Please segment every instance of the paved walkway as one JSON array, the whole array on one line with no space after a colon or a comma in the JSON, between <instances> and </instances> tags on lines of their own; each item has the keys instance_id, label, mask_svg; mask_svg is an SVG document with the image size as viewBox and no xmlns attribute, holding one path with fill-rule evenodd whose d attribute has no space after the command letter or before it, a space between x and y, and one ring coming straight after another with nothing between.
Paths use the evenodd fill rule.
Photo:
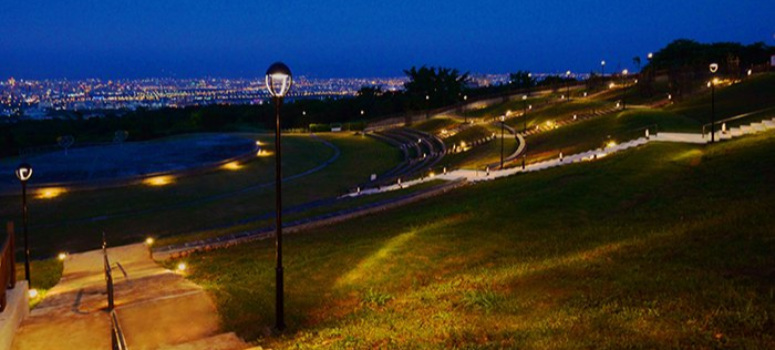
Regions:
<instances>
[{"instance_id":1,"label":"paved walkway","mask_svg":"<svg viewBox=\"0 0 775 350\"><path fill-rule=\"evenodd\" d=\"M151 260L146 245L136 244L109 249L108 254L114 266L115 294L116 311L130 349L215 349L228 350L245 349L250 347L231 333L220 334L218 314L213 302L202 288L171 271L161 267ZM23 350L52 349L109 349L111 345L109 314L104 310L107 305L106 288L104 276L102 250L70 255L65 261L63 276L59 283L49 291L45 298L31 313L30 317L23 322L14 340L13 349ZM126 273L126 277L121 273L122 268Z\"/></svg>"}]
</instances>

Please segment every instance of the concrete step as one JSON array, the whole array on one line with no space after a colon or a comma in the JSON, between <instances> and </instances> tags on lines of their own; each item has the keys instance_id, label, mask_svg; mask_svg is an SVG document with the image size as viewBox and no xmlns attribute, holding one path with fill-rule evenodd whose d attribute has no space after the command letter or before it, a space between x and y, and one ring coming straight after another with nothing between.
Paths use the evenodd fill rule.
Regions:
<instances>
[{"instance_id":1,"label":"concrete step","mask_svg":"<svg viewBox=\"0 0 775 350\"><path fill-rule=\"evenodd\" d=\"M751 126L756 132L759 132L766 131L766 128L767 129L763 123L752 123Z\"/></svg>"},{"instance_id":2,"label":"concrete step","mask_svg":"<svg viewBox=\"0 0 775 350\"><path fill-rule=\"evenodd\" d=\"M732 136L733 137L738 137L743 135L743 130L740 128L735 127L730 129L729 132Z\"/></svg>"},{"instance_id":3,"label":"concrete step","mask_svg":"<svg viewBox=\"0 0 775 350\"><path fill-rule=\"evenodd\" d=\"M755 132L755 130L749 125L743 125L739 127L742 130L743 134L751 134Z\"/></svg>"},{"instance_id":4,"label":"concrete step","mask_svg":"<svg viewBox=\"0 0 775 350\"><path fill-rule=\"evenodd\" d=\"M219 334L214 336L180 344L163 346L158 348L160 350L244 350L251 346L243 341L232 332Z\"/></svg>"},{"instance_id":5,"label":"concrete step","mask_svg":"<svg viewBox=\"0 0 775 350\"><path fill-rule=\"evenodd\" d=\"M719 139L724 140L728 140L733 138L732 134L728 131L726 133L722 133L718 134Z\"/></svg>"},{"instance_id":6,"label":"concrete step","mask_svg":"<svg viewBox=\"0 0 775 350\"><path fill-rule=\"evenodd\" d=\"M769 120L764 120L762 123L764 124L766 128L775 128L775 121Z\"/></svg>"}]
</instances>

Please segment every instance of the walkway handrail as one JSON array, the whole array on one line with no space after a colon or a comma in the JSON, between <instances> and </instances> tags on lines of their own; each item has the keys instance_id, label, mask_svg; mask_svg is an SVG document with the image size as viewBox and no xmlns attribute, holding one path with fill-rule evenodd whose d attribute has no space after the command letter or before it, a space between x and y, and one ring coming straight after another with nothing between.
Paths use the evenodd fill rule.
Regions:
<instances>
[{"instance_id":1,"label":"walkway handrail","mask_svg":"<svg viewBox=\"0 0 775 350\"><path fill-rule=\"evenodd\" d=\"M15 260L14 252L15 248L14 227L13 222L9 221L7 224L7 236L6 238L0 247L0 312L4 312L7 302L7 289L14 289L16 281Z\"/></svg>"},{"instance_id":2,"label":"walkway handrail","mask_svg":"<svg viewBox=\"0 0 775 350\"><path fill-rule=\"evenodd\" d=\"M718 125L723 124L728 122L745 118L754 115L762 113L771 112L775 112L775 107L770 107L755 111L737 115L735 116L724 119L711 123L707 123L702 126L702 135L706 135L706 128L712 125Z\"/></svg>"},{"instance_id":3,"label":"walkway handrail","mask_svg":"<svg viewBox=\"0 0 775 350\"><path fill-rule=\"evenodd\" d=\"M110 313L111 328L112 350L127 350L128 348L124 334L118 318L117 312L113 309Z\"/></svg>"}]
</instances>

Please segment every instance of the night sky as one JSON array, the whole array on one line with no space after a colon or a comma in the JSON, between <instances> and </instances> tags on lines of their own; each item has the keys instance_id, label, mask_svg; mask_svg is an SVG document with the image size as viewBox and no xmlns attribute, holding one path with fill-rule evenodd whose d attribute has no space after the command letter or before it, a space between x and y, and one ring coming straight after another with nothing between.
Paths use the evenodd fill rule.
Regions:
<instances>
[{"instance_id":1,"label":"night sky","mask_svg":"<svg viewBox=\"0 0 775 350\"><path fill-rule=\"evenodd\" d=\"M657 50L677 38L693 39L701 42L732 41L748 44L759 41L775 46L775 0L700 1L654 0L645 1L489 0L401 1L352 1L172 0L29 0L3 0L0 4L0 79L83 78L95 77L107 79L149 77L259 77L274 60L283 60L298 75L321 77L397 76L413 65L448 66L464 71L502 73L523 69L539 72L588 72L599 69L600 59L608 62L606 69L633 68L632 58Z\"/></svg>"}]
</instances>

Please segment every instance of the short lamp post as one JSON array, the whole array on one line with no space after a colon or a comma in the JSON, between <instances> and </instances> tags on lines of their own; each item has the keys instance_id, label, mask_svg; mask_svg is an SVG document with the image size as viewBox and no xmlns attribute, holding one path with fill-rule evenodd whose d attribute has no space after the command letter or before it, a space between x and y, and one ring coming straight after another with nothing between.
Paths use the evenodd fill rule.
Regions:
<instances>
[{"instance_id":1,"label":"short lamp post","mask_svg":"<svg viewBox=\"0 0 775 350\"><path fill-rule=\"evenodd\" d=\"M28 231L28 210L26 196L27 198L27 181L32 177L33 170L30 164L26 163L21 163L15 171L15 174L21 183L22 189L22 203L23 225L24 243L25 265L25 279L27 280L28 286L31 285L30 264L30 255Z\"/></svg>"},{"instance_id":2,"label":"short lamp post","mask_svg":"<svg viewBox=\"0 0 775 350\"><path fill-rule=\"evenodd\" d=\"M523 138L526 137L527 116L528 110L527 99L528 95L524 95L522 96L523 104ZM526 166L526 156L527 146L525 141L525 146L523 147L522 168L524 170Z\"/></svg>"},{"instance_id":3,"label":"short lamp post","mask_svg":"<svg viewBox=\"0 0 775 350\"><path fill-rule=\"evenodd\" d=\"M463 109L462 111L464 115L464 123L467 124L466 104L467 102L468 96L466 95L464 95L463 98Z\"/></svg>"},{"instance_id":4,"label":"short lamp post","mask_svg":"<svg viewBox=\"0 0 775 350\"><path fill-rule=\"evenodd\" d=\"M715 75L718 69L718 63L712 63L708 66L712 76L710 83L711 89L711 99L712 103L711 118L710 128L711 138L711 143L715 143L715 86L716 82L715 79Z\"/></svg>"},{"instance_id":5,"label":"short lamp post","mask_svg":"<svg viewBox=\"0 0 775 350\"><path fill-rule=\"evenodd\" d=\"M505 119L505 115L501 115L503 116L500 116L501 130L501 140L500 169L503 169L504 163L504 135Z\"/></svg>"},{"instance_id":6,"label":"short lamp post","mask_svg":"<svg viewBox=\"0 0 775 350\"><path fill-rule=\"evenodd\" d=\"M623 83L625 87L625 90L622 99L622 109L625 110L626 108L626 100L628 93L629 89L629 85L627 83L627 76L629 72L626 68L622 72Z\"/></svg>"},{"instance_id":7,"label":"short lamp post","mask_svg":"<svg viewBox=\"0 0 775 350\"><path fill-rule=\"evenodd\" d=\"M284 64L280 62L276 62L269 67L266 73L266 85L268 90L274 101L275 106L276 128L276 139L275 143L276 153L275 159L276 171L275 181L276 191L276 318L275 328L280 331L285 330L284 313L284 292L283 277L282 254L282 196L281 147L280 111L284 96L288 93L292 84L292 75L290 69Z\"/></svg>"}]
</instances>

